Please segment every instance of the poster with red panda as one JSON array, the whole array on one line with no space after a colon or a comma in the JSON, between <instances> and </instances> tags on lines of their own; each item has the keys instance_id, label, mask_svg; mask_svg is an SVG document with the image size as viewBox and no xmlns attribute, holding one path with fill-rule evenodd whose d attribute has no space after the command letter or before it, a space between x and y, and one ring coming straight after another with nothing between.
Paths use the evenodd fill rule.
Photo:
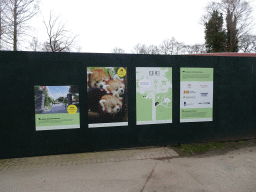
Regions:
<instances>
[{"instance_id":1,"label":"poster with red panda","mask_svg":"<svg viewBox=\"0 0 256 192\"><path fill-rule=\"evenodd\" d=\"M104 127L123 126L128 126L128 108L127 85L127 67L87 67L87 91L88 113L88 128Z\"/></svg>"}]
</instances>

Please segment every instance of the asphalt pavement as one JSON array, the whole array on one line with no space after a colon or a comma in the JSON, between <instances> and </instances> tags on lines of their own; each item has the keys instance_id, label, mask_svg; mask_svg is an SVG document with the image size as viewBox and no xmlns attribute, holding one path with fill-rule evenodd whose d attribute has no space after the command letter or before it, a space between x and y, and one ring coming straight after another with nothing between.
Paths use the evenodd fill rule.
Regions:
<instances>
[{"instance_id":1,"label":"asphalt pavement","mask_svg":"<svg viewBox=\"0 0 256 192\"><path fill-rule=\"evenodd\" d=\"M174 192L178 191L185 192L204 192L208 191L239 192L249 192L256 191L256 147L249 147L229 152L224 155L220 155L208 157L179 157L175 151L167 147L154 148L146 148L122 150L73 154L7 159L0 160L0 192L19 191L24 191L29 192L40 191L54 192L65 191L114 192Z\"/></svg>"},{"instance_id":2,"label":"asphalt pavement","mask_svg":"<svg viewBox=\"0 0 256 192\"><path fill-rule=\"evenodd\" d=\"M59 103L61 104L57 104L51 105L53 106L49 109L41 113L41 114L45 114L60 113L68 113L67 111L67 107L69 106L65 106L65 104L63 103ZM79 107L78 110L77 112L79 112Z\"/></svg>"}]
</instances>

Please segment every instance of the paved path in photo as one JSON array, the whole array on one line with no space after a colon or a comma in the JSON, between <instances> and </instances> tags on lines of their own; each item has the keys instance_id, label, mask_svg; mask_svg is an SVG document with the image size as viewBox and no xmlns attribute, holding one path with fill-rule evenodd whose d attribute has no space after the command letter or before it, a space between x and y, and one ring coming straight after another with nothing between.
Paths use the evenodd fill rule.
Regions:
<instances>
[{"instance_id":1,"label":"paved path in photo","mask_svg":"<svg viewBox=\"0 0 256 192\"><path fill-rule=\"evenodd\" d=\"M60 113L68 113L67 111L67 107L69 106L66 106L66 108L64 103L60 103L60 104L51 105L53 106L48 110L41 113L41 114L45 114ZM79 112L79 107L78 110L77 112Z\"/></svg>"}]
</instances>

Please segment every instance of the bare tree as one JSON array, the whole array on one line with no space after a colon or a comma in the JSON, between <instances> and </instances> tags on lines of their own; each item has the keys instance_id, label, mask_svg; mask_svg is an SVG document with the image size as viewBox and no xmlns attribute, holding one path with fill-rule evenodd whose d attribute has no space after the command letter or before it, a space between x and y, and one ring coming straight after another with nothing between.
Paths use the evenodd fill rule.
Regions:
<instances>
[{"instance_id":1,"label":"bare tree","mask_svg":"<svg viewBox=\"0 0 256 192\"><path fill-rule=\"evenodd\" d=\"M148 54L148 49L146 45L144 44L142 44L140 50L140 54Z\"/></svg>"},{"instance_id":2,"label":"bare tree","mask_svg":"<svg viewBox=\"0 0 256 192\"><path fill-rule=\"evenodd\" d=\"M167 38L166 39L165 38L159 46L160 52L160 54L164 54L165 55L169 54L170 46L170 42L171 40Z\"/></svg>"},{"instance_id":3,"label":"bare tree","mask_svg":"<svg viewBox=\"0 0 256 192\"><path fill-rule=\"evenodd\" d=\"M200 53L205 53L206 51L205 45L204 44L186 45L183 43L176 41L175 38L172 37L172 39L168 39L168 38L163 40L159 47L155 46L157 45L152 45L146 46L145 44L141 44L139 43L134 46L132 50L133 53L140 54L157 54L172 55L177 54L175 55L189 53L189 54Z\"/></svg>"},{"instance_id":4,"label":"bare tree","mask_svg":"<svg viewBox=\"0 0 256 192\"><path fill-rule=\"evenodd\" d=\"M132 53L139 54L140 53L140 49L141 45L140 43L137 43L133 48L131 51Z\"/></svg>"},{"instance_id":5,"label":"bare tree","mask_svg":"<svg viewBox=\"0 0 256 192\"><path fill-rule=\"evenodd\" d=\"M233 22L236 22L237 26L237 29L238 39L244 34L248 33L254 28L255 24L254 20L256 19L252 17L253 10L251 4L248 0L222 0L221 4L222 3L223 4L222 8L222 12L226 12L227 17L229 13L233 18Z\"/></svg>"},{"instance_id":6,"label":"bare tree","mask_svg":"<svg viewBox=\"0 0 256 192\"><path fill-rule=\"evenodd\" d=\"M40 49L40 43L38 42L38 38L34 37L33 37L31 42L30 43L30 49L31 47L32 51L36 51Z\"/></svg>"},{"instance_id":7,"label":"bare tree","mask_svg":"<svg viewBox=\"0 0 256 192\"><path fill-rule=\"evenodd\" d=\"M149 45L147 48L147 54L159 54L159 50L157 46L155 45Z\"/></svg>"},{"instance_id":8,"label":"bare tree","mask_svg":"<svg viewBox=\"0 0 256 192\"><path fill-rule=\"evenodd\" d=\"M160 45L159 44L160 54L162 54L167 55L169 52L169 39L164 39Z\"/></svg>"},{"instance_id":9,"label":"bare tree","mask_svg":"<svg viewBox=\"0 0 256 192\"><path fill-rule=\"evenodd\" d=\"M200 48L200 53L207 53L206 46L205 44L199 44Z\"/></svg>"},{"instance_id":10,"label":"bare tree","mask_svg":"<svg viewBox=\"0 0 256 192\"><path fill-rule=\"evenodd\" d=\"M5 24L2 20L2 15L5 10L4 0L0 0L0 50L2 50L2 43L1 39L2 41L2 36L5 30L4 30L6 26L5 25Z\"/></svg>"},{"instance_id":11,"label":"bare tree","mask_svg":"<svg viewBox=\"0 0 256 192\"><path fill-rule=\"evenodd\" d=\"M218 12L220 12L224 15L225 14L220 11L222 8L221 8L222 6L219 1L220 0L213 0L208 4L206 4L208 5L204 8L205 12L201 17L199 21L199 24L204 27L205 27L205 23L207 23L210 19L212 17L212 13L216 10L218 10Z\"/></svg>"},{"instance_id":12,"label":"bare tree","mask_svg":"<svg viewBox=\"0 0 256 192\"><path fill-rule=\"evenodd\" d=\"M204 44L196 44L192 45L187 45L185 46L186 50L187 53L190 54L191 54L206 53L206 49Z\"/></svg>"},{"instance_id":13,"label":"bare tree","mask_svg":"<svg viewBox=\"0 0 256 192\"><path fill-rule=\"evenodd\" d=\"M256 36L248 34L245 34L241 36L238 46L239 46L239 50L244 52L245 53L251 53L256 51Z\"/></svg>"},{"instance_id":14,"label":"bare tree","mask_svg":"<svg viewBox=\"0 0 256 192\"><path fill-rule=\"evenodd\" d=\"M187 53L189 54L193 54L193 52L194 54L193 49L191 45L186 45L185 48Z\"/></svg>"},{"instance_id":15,"label":"bare tree","mask_svg":"<svg viewBox=\"0 0 256 192\"><path fill-rule=\"evenodd\" d=\"M172 39L170 41L170 54L173 55L175 51L177 44L177 42L175 38L173 36Z\"/></svg>"},{"instance_id":16,"label":"bare tree","mask_svg":"<svg viewBox=\"0 0 256 192\"><path fill-rule=\"evenodd\" d=\"M181 54L183 53L184 55L185 49L185 44L180 42L176 42L175 48L176 52L176 55Z\"/></svg>"},{"instance_id":17,"label":"bare tree","mask_svg":"<svg viewBox=\"0 0 256 192\"><path fill-rule=\"evenodd\" d=\"M120 54L125 53L124 49L117 47L116 47L110 51L113 53L119 53Z\"/></svg>"},{"instance_id":18,"label":"bare tree","mask_svg":"<svg viewBox=\"0 0 256 192\"><path fill-rule=\"evenodd\" d=\"M227 37L226 48L228 52L238 52L238 38L237 21L237 17L234 13L231 6L230 7L230 3L229 6L227 8L227 14L226 18L227 28Z\"/></svg>"},{"instance_id":19,"label":"bare tree","mask_svg":"<svg viewBox=\"0 0 256 192\"><path fill-rule=\"evenodd\" d=\"M256 53L256 38L255 36L255 41L253 41L253 45L252 52Z\"/></svg>"},{"instance_id":20,"label":"bare tree","mask_svg":"<svg viewBox=\"0 0 256 192\"><path fill-rule=\"evenodd\" d=\"M221 13L222 13L224 18L226 18L225 22L227 34L227 51L236 52L238 51L238 44L243 34L247 34L251 32L253 29L255 25L255 20L252 15L253 11L252 6L251 7L252 2L250 2L247 0L213 0L206 6L205 11L206 9L206 14L205 14L201 17L200 24L204 25L207 21L209 21L211 13L215 10L217 10Z\"/></svg>"},{"instance_id":21,"label":"bare tree","mask_svg":"<svg viewBox=\"0 0 256 192\"><path fill-rule=\"evenodd\" d=\"M137 43L133 48L131 51L136 54L159 54L159 48L155 45L151 45L147 46L144 44Z\"/></svg>"},{"instance_id":22,"label":"bare tree","mask_svg":"<svg viewBox=\"0 0 256 192\"><path fill-rule=\"evenodd\" d=\"M12 46L14 51L18 50L18 43L23 40L21 39L25 36L27 36L29 31L31 31L31 27L27 25L29 20L30 20L38 13L39 9L39 0L5 0L1 3L3 3L4 9L1 13L2 13L1 20L2 18L2 23L5 25L4 32L1 39L6 45L8 47Z\"/></svg>"},{"instance_id":23,"label":"bare tree","mask_svg":"<svg viewBox=\"0 0 256 192\"><path fill-rule=\"evenodd\" d=\"M192 52L196 54L200 53L200 46L197 44L193 45L191 47Z\"/></svg>"},{"instance_id":24,"label":"bare tree","mask_svg":"<svg viewBox=\"0 0 256 192\"><path fill-rule=\"evenodd\" d=\"M172 39L168 39L168 38L163 40L159 47L161 55L162 54L167 55L167 54L171 55L175 54L175 49L177 53L177 49L178 43L174 37L170 38Z\"/></svg>"},{"instance_id":25,"label":"bare tree","mask_svg":"<svg viewBox=\"0 0 256 192\"><path fill-rule=\"evenodd\" d=\"M148 54L147 50L148 52L147 48L148 49L146 45L144 44L137 43L133 48L131 51L133 52L131 53L140 54Z\"/></svg>"},{"instance_id":26,"label":"bare tree","mask_svg":"<svg viewBox=\"0 0 256 192\"><path fill-rule=\"evenodd\" d=\"M223 17L226 18L228 14L228 11L230 15L231 13L234 21L235 19L237 23L238 37L239 37L244 34L248 33L254 28L255 24L255 18L253 18L253 12L252 5L251 7L252 2L247 0L212 0L205 8L206 13L201 17L199 22L203 27L205 24L205 22L209 21L210 18L213 11L216 10L223 14Z\"/></svg>"},{"instance_id":27,"label":"bare tree","mask_svg":"<svg viewBox=\"0 0 256 192\"><path fill-rule=\"evenodd\" d=\"M79 44L76 48L76 52L81 52L82 50L82 48Z\"/></svg>"},{"instance_id":28,"label":"bare tree","mask_svg":"<svg viewBox=\"0 0 256 192\"><path fill-rule=\"evenodd\" d=\"M44 42L42 50L44 51L53 52L65 52L70 51L73 49L77 49L78 44L77 46L76 42L78 35L73 35L66 27L66 23L61 20L59 16L55 16L53 12L51 10L50 12L50 16L48 21L43 20L47 33L48 37L47 41Z\"/></svg>"}]
</instances>

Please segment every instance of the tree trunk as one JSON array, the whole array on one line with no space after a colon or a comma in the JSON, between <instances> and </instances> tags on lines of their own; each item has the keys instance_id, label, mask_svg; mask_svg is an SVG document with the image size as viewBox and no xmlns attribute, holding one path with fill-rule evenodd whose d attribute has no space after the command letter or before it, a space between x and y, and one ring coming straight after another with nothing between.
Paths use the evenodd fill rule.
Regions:
<instances>
[{"instance_id":1,"label":"tree trunk","mask_svg":"<svg viewBox=\"0 0 256 192\"><path fill-rule=\"evenodd\" d=\"M16 51L17 51L17 0L15 0L14 12L13 16L14 14L14 38L13 41L14 39L13 44L13 50Z\"/></svg>"},{"instance_id":2,"label":"tree trunk","mask_svg":"<svg viewBox=\"0 0 256 192\"><path fill-rule=\"evenodd\" d=\"M227 52L238 52L238 46L237 31L236 26L237 28L237 19L235 15L228 9L227 12L227 19L226 17L227 23Z\"/></svg>"}]
</instances>

